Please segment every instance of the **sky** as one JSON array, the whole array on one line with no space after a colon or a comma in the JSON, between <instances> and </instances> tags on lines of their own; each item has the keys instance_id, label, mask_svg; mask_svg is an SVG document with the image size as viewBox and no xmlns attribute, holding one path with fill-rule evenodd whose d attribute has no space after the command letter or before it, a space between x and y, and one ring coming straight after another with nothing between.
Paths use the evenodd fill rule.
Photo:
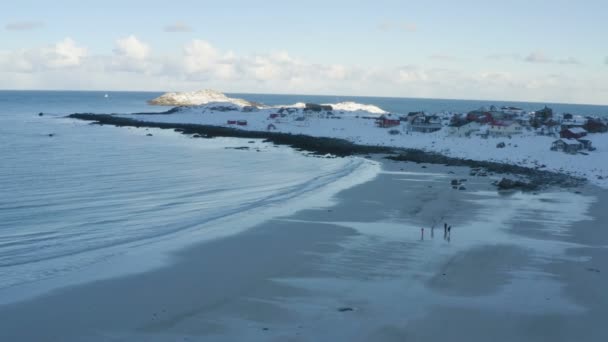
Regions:
<instances>
[{"instance_id":1,"label":"sky","mask_svg":"<svg viewBox=\"0 0 608 342\"><path fill-rule=\"evenodd\" d=\"M492 0L362 1L323 0L291 1L202 0L142 1L129 0L77 1L68 0L42 1L22 0L0 10L0 89L184 91L210 89L233 93L270 93L471 99L608 104L608 0L528 0L496 1Z\"/></svg>"}]
</instances>

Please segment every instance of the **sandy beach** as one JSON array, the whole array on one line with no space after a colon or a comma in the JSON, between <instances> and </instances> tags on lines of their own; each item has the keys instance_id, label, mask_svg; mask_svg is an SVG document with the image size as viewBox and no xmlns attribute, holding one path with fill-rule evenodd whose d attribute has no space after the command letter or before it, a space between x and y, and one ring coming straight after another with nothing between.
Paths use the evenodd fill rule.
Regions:
<instances>
[{"instance_id":1,"label":"sandy beach","mask_svg":"<svg viewBox=\"0 0 608 342\"><path fill-rule=\"evenodd\" d=\"M153 271L61 289L30 300L0 306L0 341L348 341L573 341L604 341L608 335L603 319L608 312L607 272L602 261L608 257L608 233L601 224L608 221L605 209L608 197L605 191L591 186L569 190L554 189L538 193L498 193L488 177L469 177L469 168L382 161L383 170L375 179L339 193L333 206L304 210L290 216L273 219L241 233L199 244L175 254L170 265ZM450 184L451 179L464 179L464 190L454 190ZM449 235L445 236L443 222L453 226Z\"/></svg>"}]
</instances>

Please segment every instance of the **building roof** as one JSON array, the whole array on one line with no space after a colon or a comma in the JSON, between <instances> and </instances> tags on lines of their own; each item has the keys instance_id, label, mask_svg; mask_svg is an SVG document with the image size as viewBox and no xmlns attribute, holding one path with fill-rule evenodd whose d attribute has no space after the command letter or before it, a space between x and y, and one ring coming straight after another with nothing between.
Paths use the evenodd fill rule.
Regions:
<instances>
[{"instance_id":1,"label":"building roof","mask_svg":"<svg viewBox=\"0 0 608 342\"><path fill-rule=\"evenodd\" d=\"M518 123L513 121L496 121L491 125L496 126L501 126L506 127L514 125L518 125Z\"/></svg>"},{"instance_id":2,"label":"building roof","mask_svg":"<svg viewBox=\"0 0 608 342\"><path fill-rule=\"evenodd\" d=\"M581 134L586 133L588 132L584 129L580 127L575 127L568 129L568 131L573 134Z\"/></svg>"},{"instance_id":3,"label":"building roof","mask_svg":"<svg viewBox=\"0 0 608 342\"><path fill-rule=\"evenodd\" d=\"M564 143L567 145L579 145L582 144L578 141L574 139L563 139Z\"/></svg>"}]
</instances>

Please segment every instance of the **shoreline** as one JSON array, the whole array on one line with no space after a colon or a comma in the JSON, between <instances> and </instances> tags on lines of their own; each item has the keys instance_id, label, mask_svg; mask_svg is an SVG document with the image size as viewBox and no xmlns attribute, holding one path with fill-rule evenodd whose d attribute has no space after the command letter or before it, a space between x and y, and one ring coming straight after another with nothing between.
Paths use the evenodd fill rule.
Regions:
<instances>
[{"instance_id":1,"label":"shoreline","mask_svg":"<svg viewBox=\"0 0 608 342\"><path fill-rule=\"evenodd\" d=\"M123 275L148 271L170 263L171 254L193 243L221 238L239 233L263 222L269 218L287 214L297 210L332 202L332 197L338 192L375 177L379 167L377 162L359 158L326 160L322 158L311 158L290 148L277 146L259 141L252 145L260 154L246 152L230 151L240 144L239 139L219 139L211 143L222 163L233 164L251 160L289 161L284 167L277 166L273 169L279 173L286 169L288 175L298 162L318 166L306 167L302 163L298 170L313 170L305 177L275 177L271 181L284 190L272 191L273 184L261 186L259 190L263 195L244 194L245 198L256 198L255 201L241 203L231 200L230 206L218 211L208 211L200 197L192 195L188 189L206 186L215 189L214 184L183 182L184 188L157 177L169 189L183 189L173 196L171 191L150 198L161 205L152 204L163 210L163 204L189 208L188 201L201 205L193 214L184 208L186 215L170 219L166 225L158 225L152 220L144 227L156 229L153 234L143 234L135 239L127 239L100 246L92 245L72 253L53 255L45 259L43 253L37 260L25 260L22 264L4 262L7 278L1 287L0 305L29 299L62 288ZM153 141L138 139L139 135L127 130L118 130L112 127L99 127L78 123L75 129L79 131L116 132L110 139L118 138L123 142L122 136L131 136L154 152L159 145L177 147L198 156L198 142L171 131L156 129L150 131L160 138ZM106 214L105 207L93 209L100 214L88 212L92 218L91 227L103 230L94 223L110 221L124 222L113 216L112 211ZM179 158L186 163L181 165L176 159L172 165L180 166L181 170L189 170L188 158ZM224 208L220 196L216 195L212 205ZM112 191L111 198L119 198L122 190ZM245 171L236 166L233 171L241 177ZM139 149L126 149L129 158L131 153L141 153ZM96 241L105 241L103 234L98 234ZM128 230L118 232L120 237L128 235ZM168 154L172 160L182 154ZM171 172L170 177L179 182L179 178ZM251 170L249 177L256 177L255 170ZM258 183L252 178L249 188ZM233 163L223 155L231 154ZM152 212L141 216L155 217ZM207 158L202 158L205 163L213 163ZM140 213L145 213L144 209L138 207ZM178 228L166 229L167 225ZM40 279L35 276L44 273ZM141 203L135 195L134 200ZM204 168L194 167L198 171ZM154 169L149 166L144 170ZM138 262L145 262L141 267ZM32 275L25 276L29 271Z\"/></svg>"},{"instance_id":2,"label":"shoreline","mask_svg":"<svg viewBox=\"0 0 608 342\"><path fill-rule=\"evenodd\" d=\"M593 230L595 221L584 217L585 207L560 214L560 220L574 237L558 235L550 229L555 210L580 203L579 194L570 200L553 193L545 194L497 195L489 179L467 177L467 168L417 164L384 160L381 175L373 180L342 191L334 204L300 211L292 215L276 218L236 235L193 245L175 253L171 264L156 270L62 289L28 301L0 307L0 320L8 326L0 331L0 337L7 340L44 339L67 341L197 340L206 339L221 341L314 340L368 340L401 341L405 339L443 340L451 336L467 337L472 341L484 341L491 336L503 336L504 340L533 341L539 337L525 328L531 324L564 332L561 341L573 336L567 327L580 327L581 332L593 330L596 337L606 336L597 323L607 309L600 304L607 295L597 283L607 279L599 261L607 252L597 248L608 241L606 232ZM592 206L593 218L599 222L604 218L605 192L595 187L581 188L599 198ZM442 240L443 229L439 227L420 238L420 227L441 226L442 218L454 225L451 241ZM468 178L468 191L454 191L448 182L453 177ZM521 217L518 211L536 208L539 204L550 206L538 214ZM488 213L504 207L508 216L489 217ZM597 297L590 297L580 290L581 285ZM559 326L563 320L572 321L571 325ZM27 329L35 321L38 329ZM587 269L601 269L601 274Z\"/></svg>"},{"instance_id":3,"label":"shoreline","mask_svg":"<svg viewBox=\"0 0 608 342\"><path fill-rule=\"evenodd\" d=\"M447 165L445 166L465 166L473 168L481 168L489 172L494 172L502 174L524 176L528 181L512 186L514 190L535 191L554 186L566 188L575 188L589 181L568 174L505 163L451 157L435 152L429 152L418 149L366 145L356 144L346 140L337 138L317 137L307 135L275 132L241 130L227 127L209 125L155 122L143 121L108 114L74 113L66 117L87 121L93 121L93 124L108 125L119 127L151 128L172 129L183 134L203 138L226 137L257 139L264 139L277 145L286 145L298 150L303 150L319 155L331 154L340 157L369 154L388 154L387 159L410 162ZM170 115L176 108L164 112L154 113L156 115ZM153 113L136 113L141 114L152 115Z\"/></svg>"}]
</instances>

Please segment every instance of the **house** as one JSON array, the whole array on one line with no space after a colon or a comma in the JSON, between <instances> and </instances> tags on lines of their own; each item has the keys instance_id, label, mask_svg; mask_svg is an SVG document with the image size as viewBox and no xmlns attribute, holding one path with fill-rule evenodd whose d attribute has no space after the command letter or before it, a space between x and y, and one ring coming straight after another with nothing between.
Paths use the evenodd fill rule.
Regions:
<instances>
[{"instance_id":1,"label":"house","mask_svg":"<svg viewBox=\"0 0 608 342\"><path fill-rule=\"evenodd\" d=\"M579 139L587 135L587 131L584 129L579 127L575 127L573 128L565 129L560 132L560 136L561 138L570 139Z\"/></svg>"},{"instance_id":2,"label":"house","mask_svg":"<svg viewBox=\"0 0 608 342\"><path fill-rule=\"evenodd\" d=\"M505 137L519 134L523 133L523 126L516 122L510 121L497 121L491 123L488 128L488 135L496 137Z\"/></svg>"},{"instance_id":3,"label":"house","mask_svg":"<svg viewBox=\"0 0 608 342\"><path fill-rule=\"evenodd\" d=\"M461 120L453 122L449 125L449 134L454 136L463 137L470 136L472 133L480 130L481 126L478 122L472 121Z\"/></svg>"},{"instance_id":4,"label":"house","mask_svg":"<svg viewBox=\"0 0 608 342\"><path fill-rule=\"evenodd\" d=\"M580 116L574 116L566 114L564 114L564 116L560 122L562 130L564 130L577 127L584 127L587 121L586 119Z\"/></svg>"},{"instance_id":5,"label":"house","mask_svg":"<svg viewBox=\"0 0 608 342\"><path fill-rule=\"evenodd\" d=\"M546 124L541 126L541 127L536 129L537 134L542 135L557 136L560 132L560 126L557 122L550 120L546 123Z\"/></svg>"},{"instance_id":6,"label":"house","mask_svg":"<svg viewBox=\"0 0 608 342\"><path fill-rule=\"evenodd\" d=\"M504 106L500 108L500 110L501 112L515 116L520 116L524 114L526 112L521 108L510 106Z\"/></svg>"},{"instance_id":7,"label":"house","mask_svg":"<svg viewBox=\"0 0 608 342\"><path fill-rule=\"evenodd\" d=\"M384 128L388 128L398 126L400 125L400 120L398 119L391 119L384 115L380 116L382 117L377 118L375 124L379 127Z\"/></svg>"},{"instance_id":8,"label":"house","mask_svg":"<svg viewBox=\"0 0 608 342\"><path fill-rule=\"evenodd\" d=\"M583 149L585 149L589 151L593 151L596 149L592 146L592 142L589 140L583 139L579 139L578 142L579 142L583 145Z\"/></svg>"},{"instance_id":9,"label":"house","mask_svg":"<svg viewBox=\"0 0 608 342\"><path fill-rule=\"evenodd\" d=\"M551 150L556 151L562 151L568 153L575 154L583 149L584 147L582 143L576 140L572 139L560 139L558 140L557 140L552 143Z\"/></svg>"},{"instance_id":10,"label":"house","mask_svg":"<svg viewBox=\"0 0 608 342\"><path fill-rule=\"evenodd\" d=\"M491 113L484 108L480 108L480 109L473 111L469 112L466 117L468 121L475 121L482 124L489 123L493 121L493 118Z\"/></svg>"},{"instance_id":11,"label":"house","mask_svg":"<svg viewBox=\"0 0 608 342\"><path fill-rule=\"evenodd\" d=\"M237 121L235 120L227 120L227 124L230 125L236 125L237 123Z\"/></svg>"},{"instance_id":12,"label":"house","mask_svg":"<svg viewBox=\"0 0 608 342\"><path fill-rule=\"evenodd\" d=\"M535 119L539 119L542 122L544 122L552 118L553 116L553 110L550 108L546 106L543 109L535 111L534 114Z\"/></svg>"},{"instance_id":13,"label":"house","mask_svg":"<svg viewBox=\"0 0 608 342\"><path fill-rule=\"evenodd\" d=\"M247 126L248 122L247 124L247 120L239 120L235 123L237 123L237 125L242 126Z\"/></svg>"},{"instance_id":14,"label":"house","mask_svg":"<svg viewBox=\"0 0 608 342\"><path fill-rule=\"evenodd\" d=\"M600 120L600 119L593 118L589 118L586 123L582 126L584 129L590 133L604 133L608 131L608 125Z\"/></svg>"},{"instance_id":15,"label":"house","mask_svg":"<svg viewBox=\"0 0 608 342\"><path fill-rule=\"evenodd\" d=\"M441 120L438 116L417 116L409 123L409 129L414 132L418 132L427 133L438 131L443 127Z\"/></svg>"}]
</instances>

